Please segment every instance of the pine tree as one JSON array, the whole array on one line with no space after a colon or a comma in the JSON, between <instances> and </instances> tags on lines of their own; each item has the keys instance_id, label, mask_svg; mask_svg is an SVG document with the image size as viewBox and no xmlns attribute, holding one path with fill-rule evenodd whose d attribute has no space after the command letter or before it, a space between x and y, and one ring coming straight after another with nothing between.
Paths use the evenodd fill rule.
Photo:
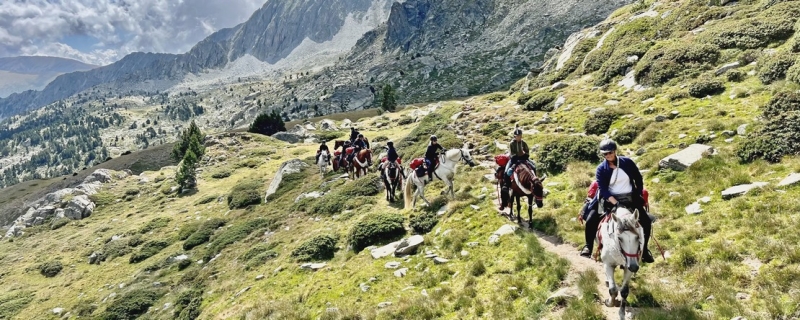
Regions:
<instances>
[{"instance_id":1,"label":"pine tree","mask_svg":"<svg viewBox=\"0 0 800 320\"><path fill-rule=\"evenodd\" d=\"M189 127L181 133L179 141L176 142L171 153L171 158L176 161L182 160L184 157L186 152L189 148L193 138L196 139L196 145L193 150L196 156L203 157L205 149L202 146L202 142L205 138L205 136L200 130L194 121L192 121Z\"/></svg>"},{"instance_id":2,"label":"pine tree","mask_svg":"<svg viewBox=\"0 0 800 320\"><path fill-rule=\"evenodd\" d=\"M258 116L251 125L248 131L252 133L257 133L269 136L282 131L286 131L285 123L283 119L277 110L272 110L272 113L263 113Z\"/></svg>"},{"instance_id":3,"label":"pine tree","mask_svg":"<svg viewBox=\"0 0 800 320\"><path fill-rule=\"evenodd\" d=\"M196 186L196 172L198 159L192 150L188 150L180 164L179 169L176 174L176 180L180 186L181 190L186 189L192 188Z\"/></svg>"},{"instance_id":4,"label":"pine tree","mask_svg":"<svg viewBox=\"0 0 800 320\"><path fill-rule=\"evenodd\" d=\"M397 105L396 100L396 96L394 91L391 85L387 84L382 88L381 101L381 107L384 111L391 112L395 111Z\"/></svg>"}]
</instances>

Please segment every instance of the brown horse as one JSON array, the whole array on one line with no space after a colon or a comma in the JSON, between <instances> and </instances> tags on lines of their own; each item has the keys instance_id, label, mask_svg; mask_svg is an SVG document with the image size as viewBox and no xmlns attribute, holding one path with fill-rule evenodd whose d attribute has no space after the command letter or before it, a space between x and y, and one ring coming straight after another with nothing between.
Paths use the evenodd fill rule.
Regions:
<instances>
[{"instance_id":1,"label":"brown horse","mask_svg":"<svg viewBox=\"0 0 800 320\"><path fill-rule=\"evenodd\" d=\"M501 195L503 199L508 198L508 205L510 212L510 216L513 220L514 215L513 205L516 201L517 211L517 221L521 223L521 197L527 197L528 201L528 207L529 223L532 223L532 218L533 202L535 197L536 206L540 209L543 205L544 188L542 183L546 180L546 176L539 178L531 168L523 163L516 166L514 173L514 181L511 182L511 189L510 195L508 188L502 186L504 173L503 170L497 170L496 177L502 189Z\"/></svg>"},{"instance_id":2,"label":"brown horse","mask_svg":"<svg viewBox=\"0 0 800 320\"><path fill-rule=\"evenodd\" d=\"M359 178L363 175L367 174L369 167L369 163L371 163L372 157L372 151L368 149L365 149L360 151L354 158L354 160L351 166L354 170L355 178Z\"/></svg>"}]
</instances>

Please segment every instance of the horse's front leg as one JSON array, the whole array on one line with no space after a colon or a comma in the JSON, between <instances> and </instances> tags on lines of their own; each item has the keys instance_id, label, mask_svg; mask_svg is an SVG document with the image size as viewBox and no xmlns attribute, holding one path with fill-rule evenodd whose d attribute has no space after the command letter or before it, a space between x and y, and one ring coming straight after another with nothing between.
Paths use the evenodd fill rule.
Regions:
<instances>
[{"instance_id":1,"label":"horse's front leg","mask_svg":"<svg viewBox=\"0 0 800 320\"><path fill-rule=\"evenodd\" d=\"M521 197L519 196L515 196L516 202L517 222L520 223L521 223Z\"/></svg>"},{"instance_id":2,"label":"horse's front leg","mask_svg":"<svg viewBox=\"0 0 800 320\"><path fill-rule=\"evenodd\" d=\"M610 298L604 303L608 307L613 307L618 305L616 298L618 294L618 289L615 282L614 277L615 266L609 264L605 264L606 278L607 285L609 286L609 292Z\"/></svg>"},{"instance_id":3,"label":"horse's front leg","mask_svg":"<svg viewBox=\"0 0 800 320\"><path fill-rule=\"evenodd\" d=\"M532 220L533 202L533 196L528 196L528 202L529 226L530 227L532 228Z\"/></svg>"},{"instance_id":4,"label":"horse's front leg","mask_svg":"<svg viewBox=\"0 0 800 320\"><path fill-rule=\"evenodd\" d=\"M629 289L630 280L633 274L629 269L625 269L622 285L620 292L621 296L621 303L619 312L620 320L624 320L625 318L627 302L627 298L629 294Z\"/></svg>"}]
</instances>

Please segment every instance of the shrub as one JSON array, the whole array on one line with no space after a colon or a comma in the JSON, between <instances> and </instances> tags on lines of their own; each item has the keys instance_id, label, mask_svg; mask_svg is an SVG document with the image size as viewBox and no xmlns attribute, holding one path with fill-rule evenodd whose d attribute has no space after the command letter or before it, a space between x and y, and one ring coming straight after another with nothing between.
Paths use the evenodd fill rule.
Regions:
<instances>
[{"instance_id":1,"label":"shrub","mask_svg":"<svg viewBox=\"0 0 800 320\"><path fill-rule=\"evenodd\" d=\"M507 94L498 92L494 92L496 93L492 93L485 96L485 100L493 102L499 102L507 98L508 96Z\"/></svg>"},{"instance_id":2,"label":"shrub","mask_svg":"<svg viewBox=\"0 0 800 320\"><path fill-rule=\"evenodd\" d=\"M322 131L324 132L319 132L315 133L315 134L320 141L333 141L344 136L344 133L340 131Z\"/></svg>"},{"instance_id":3,"label":"shrub","mask_svg":"<svg viewBox=\"0 0 800 320\"><path fill-rule=\"evenodd\" d=\"M127 245L131 247L137 247L143 243L144 243L144 240L141 235L137 234L132 236L131 236L128 241Z\"/></svg>"},{"instance_id":4,"label":"shrub","mask_svg":"<svg viewBox=\"0 0 800 320\"><path fill-rule=\"evenodd\" d=\"M218 196L216 195L209 195L202 198L200 199L202 200L197 201L195 205L202 205L207 204L213 202L218 199Z\"/></svg>"},{"instance_id":5,"label":"shrub","mask_svg":"<svg viewBox=\"0 0 800 320\"><path fill-rule=\"evenodd\" d=\"M486 136L490 136L494 133L500 130L503 130L503 124L498 122L492 122L487 124L481 129L481 133Z\"/></svg>"},{"instance_id":6,"label":"shrub","mask_svg":"<svg viewBox=\"0 0 800 320\"><path fill-rule=\"evenodd\" d=\"M248 132L260 134L270 136L278 132L286 131L285 124L281 116L277 110L272 110L272 113L263 113L257 116L253 123L249 126Z\"/></svg>"},{"instance_id":7,"label":"shrub","mask_svg":"<svg viewBox=\"0 0 800 320\"><path fill-rule=\"evenodd\" d=\"M107 260L111 260L117 257L126 255L132 251L130 247L128 241L120 240L114 240L105 244L102 252L102 256L100 260L104 261Z\"/></svg>"},{"instance_id":8,"label":"shrub","mask_svg":"<svg viewBox=\"0 0 800 320\"><path fill-rule=\"evenodd\" d=\"M574 161L579 161L596 162L598 158L597 146L599 142L596 138L585 136L573 135L551 140L543 145L539 154L539 161L545 169L554 172L560 172L566 169L568 163Z\"/></svg>"},{"instance_id":9,"label":"shrub","mask_svg":"<svg viewBox=\"0 0 800 320\"><path fill-rule=\"evenodd\" d=\"M517 99L517 103L520 105L524 105L532 98L534 94L533 92L528 92L530 93L526 93L520 94L520 95Z\"/></svg>"},{"instance_id":10,"label":"shrub","mask_svg":"<svg viewBox=\"0 0 800 320\"><path fill-rule=\"evenodd\" d=\"M800 84L800 63L796 63L786 71L786 79L789 81Z\"/></svg>"},{"instance_id":11,"label":"shrub","mask_svg":"<svg viewBox=\"0 0 800 320\"><path fill-rule=\"evenodd\" d=\"M239 261L246 263L245 270L249 270L253 268L263 264L269 260L274 258L278 256L278 253L273 250L277 247L277 244L273 242L266 244L261 243L255 246L249 250L239 258Z\"/></svg>"},{"instance_id":12,"label":"shrub","mask_svg":"<svg viewBox=\"0 0 800 320\"><path fill-rule=\"evenodd\" d=\"M259 218L250 220L234 225L227 229L218 233L211 242L203 260L208 261L228 246L248 236L256 230L264 228L274 228L277 224L274 220L265 218Z\"/></svg>"},{"instance_id":13,"label":"shrub","mask_svg":"<svg viewBox=\"0 0 800 320\"><path fill-rule=\"evenodd\" d=\"M739 55L738 60L741 66L745 66L751 64L751 63L756 61L760 58L762 54L761 51L753 49L747 49L749 50L745 50Z\"/></svg>"},{"instance_id":14,"label":"shrub","mask_svg":"<svg viewBox=\"0 0 800 320\"><path fill-rule=\"evenodd\" d=\"M232 172L231 170L227 169L222 169L212 173L211 177L215 179L223 179L231 176Z\"/></svg>"},{"instance_id":15,"label":"shrub","mask_svg":"<svg viewBox=\"0 0 800 320\"><path fill-rule=\"evenodd\" d=\"M776 81L784 79L789 68L793 66L795 62L795 58L793 55L775 54L762 63L760 63L760 67L758 71L758 76L763 84L769 84Z\"/></svg>"},{"instance_id":16,"label":"shrub","mask_svg":"<svg viewBox=\"0 0 800 320\"><path fill-rule=\"evenodd\" d=\"M589 116L584 124L584 129L586 133L590 135L600 135L606 133L610 127L617 118L618 114L614 112L606 110L602 110L593 114Z\"/></svg>"},{"instance_id":17,"label":"shrub","mask_svg":"<svg viewBox=\"0 0 800 320\"><path fill-rule=\"evenodd\" d=\"M333 258L336 251L336 245L338 240L335 236L329 235L319 235L303 243L292 252L291 256L300 261L311 261L328 260Z\"/></svg>"},{"instance_id":18,"label":"shrub","mask_svg":"<svg viewBox=\"0 0 800 320\"><path fill-rule=\"evenodd\" d=\"M779 162L785 154L800 154L800 94L793 92L780 92L773 96L763 110L762 116L765 120L765 126L760 130L752 134L749 139L740 145L737 154L741 162L750 162L756 159L764 159L771 162Z\"/></svg>"},{"instance_id":19,"label":"shrub","mask_svg":"<svg viewBox=\"0 0 800 320\"><path fill-rule=\"evenodd\" d=\"M180 271L184 270L192 265L192 261L186 259L184 260L180 260L177 265L178 266L178 270Z\"/></svg>"},{"instance_id":20,"label":"shrub","mask_svg":"<svg viewBox=\"0 0 800 320\"><path fill-rule=\"evenodd\" d=\"M524 105L525 110L532 111L552 111L555 107L551 104L557 97L556 93L550 92L538 92L532 95Z\"/></svg>"},{"instance_id":21,"label":"shrub","mask_svg":"<svg viewBox=\"0 0 800 320\"><path fill-rule=\"evenodd\" d=\"M170 245L167 241L154 240L144 243L139 251L131 255L129 259L129 263L137 263L143 261L156 254Z\"/></svg>"},{"instance_id":22,"label":"shrub","mask_svg":"<svg viewBox=\"0 0 800 320\"><path fill-rule=\"evenodd\" d=\"M203 289L196 287L182 292L181 292L175 302L175 309L174 314L177 315L177 319L182 320L192 320L198 318L202 310L201 308Z\"/></svg>"},{"instance_id":23,"label":"shrub","mask_svg":"<svg viewBox=\"0 0 800 320\"><path fill-rule=\"evenodd\" d=\"M162 228L168 225L171 220L170 218L166 217L160 217L152 220L146 224L146 225L139 229L138 233L143 234L147 233L154 230Z\"/></svg>"},{"instance_id":24,"label":"shrub","mask_svg":"<svg viewBox=\"0 0 800 320\"><path fill-rule=\"evenodd\" d=\"M438 222L438 218L437 213L425 210L418 214L411 217L410 222L410 227L418 234L423 235L431 231L435 226Z\"/></svg>"},{"instance_id":25,"label":"shrub","mask_svg":"<svg viewBox=\"0 0 800 320\"><path fill-rule=\"evenodd\" d=\"M125 294L118 298L112 303L108 307L99 317L99 319L106 320L121 320L134 319L148 311L151 306L164 294L160 291L143 289L135 289Z\"/></svg>"},{"instance_id":26,"label":"shrub","mask_svg":"<svg viewBox=\"0 0 800 320\"><path fill-rule=\"evenodd\" d=\"M63 268L62 262L58 261L50 261L39 265L38 269L42 275L49 278L54 277L60 273Z\"/></svg>"},{"instance_id":27,"label":"shrub","mask_svg":"<svg viewBox=\"0 0 800 320\"><path fill-rule=\"evenodd\" d=\"M261 194L260 190L262 187L261 181L251 180L240 181L231 191L227 198L227 202L230 209L238 209L247 207L251 205L256 205L261 203Z\"/></svg>"},{"instance_id":28,"label":"shrub","mask_svg":"<svg viewBox=\"0 0 800 320\"><path fill-rule=\"evenodd\" d=\"M358 252L371 245L395 240L403 236L405 232L403 224L404 219L402 215L386 213L376 213L367 215L354 225L350 233L349 242L354 251Z\"/></svg>"},{"instance_id":29,"label":"shrub","mask_svg":"<svg viewBox=\"0 0 800 320\"><path fill-rule=\"evenodd\" d=\"M407 125L413 123L414 121L415 120L410 117L406 116L402 117L401 117L398 122L399 125Z\"/></svg>"},{"instance_id":30,"label":"shrub","mask_svg":"<svg viewBox=\"0 0 800 320\"><path fill-rule=\"evenodd\" d=\"M643 84L648 85L661 85L672 79L681 75L681 72L694 72L712 67L717 61L720 55L719 48L713 45L703 43L697 44L690 44L679 42L670 42L672 43L660 44L655 46L648 51L637 65L635 77Z\"/></svg>"},{"instance_id":31,"label":"shrub","mask_svg":"<svg viewBox=\"0 0 800 320\"><path fill-rule=\"evenodd\" d=\"M472 264L470 268L470 274L473 276L478 277L486 273L486 268L483 262L479 259Z\"/></svg>"},{"instance_id":32,"label":"shrub","mask_svg":"<svg viewBox=\"0 0 800 320\"><path fill-rule=\"evenodd\" d=\"M178 238L180 238L193 229L197 230L186 237L183 246L182 246L184 250L190 250L208 241L213 234L215 230L225 225L226 221L218 218L209 220L196 227L188 227L185 232L182 228Z\"/></svg>"},{"instance_id":33,"label":"shrub","mask_svg":"<svg viewBox=\"0 0 800 320\"><path fill-rule=\"evenodd\" d=\"M795 36L791 41L790 51L793 53L800 53L800 37Z\"/></svg>"},{"instance_id":34,"label":"shrub","mask_svg":"<svg viewBox=\"0 0 800 320\"><path fill-rule=\"evenodd\" d=\"M598 41L598 37L581 40L574 48L570 57L564 64L562 68L558 71L553 80L560 81L567 78L571 74L579 69L589 52L596 47Z\"/></svg>"},{"instance_id":35,"label":"shrub","mask_svg":"<svg viewBox=\"0 0 800 320\"><path fill-rule=\"evenodd\" d=\"M384 142L389 140L389 138L385 136L377 136L372 140L375 142Z\"/></svg>"},{"instance_id":36,"label":"shrub","mask_svg":"<svg viewBox=\"0 0 800 320\"><path fill-rule=\"evenodd\" d=\"M68 224L72 220L64 218L54 219L51 225L51 230L56 230Z\"/></svg>"},{"instance_id":37,"label":"shrub","mask_svg":"<svg viewBox=\"0 0 800 320\"><path fill-rule=\"evenodd\" d=\"M0 297L0 319L12 319L21 311L27 307L35 298L35 294L30 292L20 291L15 292L11 291L9 292L4 292Z\"/></svg>"},{"instance_id":38,"label":"shrub","mask_svg":"<svg viewBox=\"0 0 800 320\"><path fill-rule=\"evenodd\" d=\"M77 314L80 317L86 317L88 318L97 310L98 306L96 303L85 302L81 302L73 307L72 309L76 315Z\"/></svg>"},{"instance_id":39,"label":"shrub","mask_svg":"<svg viewBox=\"0 0 800 320\"><path fill-rule=\"evenodd\" d=\"M201 224L200 222L191 222L181 226L179 230L178 237L178 239L182 241L187 239L194 233L198 230Z\"/></svg>"},{"instance_id":40,"label":"shrub","mask_svg":"<svg viewBox=\"0 0 800 320\"><path fill-rule=\"evenodd\" d=\"M772 16L771 18L758 17L742 21L736 21L736 24L728 28L720 28L720 32L712 33L711 43L725 49L739 48L737 49L747 49L762 48L774 42L783 41L790 38L794 33L794 20L781 17Z\"/></svg>"},{"instance_id":41,"label":"shrub","mask_svg":"<svg viewBox=\"0 0 800 320\"><path fill-rule=\"evenodd\" d=\"M237 167L235 168L249 168L254 169L258 167L262 164L262 160L260 159L254 158L250 158L238 162L235 166Z\"/></svg>"},{"instance_id":42,"label":"shrub","mask_svg":"<svg viewBox=\"0 0 800 320\"><path fill-rule=\"evenodd\" d=\"M618 131L616 135L612 138L618 143L622 145L629 144L633 142L639 135L642 132L647 129L648 126L654 122L651 120L645 120L641 121L636 121L627 125Z\"/></svg>"},{"instance_id":43,"label":"shrub","mask_svg":"<svg viewBox=\"0 0 800 320\"><path fill-rule=\"evenodd\" d=\"M739 82L744 81L744 80L747 76L748 75L744 72L740 70L731 70L727 72L726 77L728 81L733 82Z\"/></svg>"},{"instance_id":44,"label":"shrub","mask_svg":"<svg viewBox=\"0 0 800 320\"><path fill-rule=\"evenodd\" d=\"M598 85L604 85L608 83L615 77L625 75L629 68L634 66L638 60L629 60L629 57L636 56L638 59L644 56L654 44L652 41L645 41L644 42L638 43L628 48L617 50L614 53L610 58L603 63L599 70L600 74L595 84Z\"/></svg>"},{"instance_id":45,"label":"shrub","mask_svg":"<svg viewBox=\"0 0 800 320\"><path fill-rule=\"evenodd\" d=\"M689 87L688 91L691 96L697 98L704 98L702 97L717 95L723 93L725 90L725 86L723 82L712 78L707 77L703 77L693 82Z\"/></svg>"},{"instance_id":46,"label":"shrub","mask_svg":"<svg viewBox=\"0 0 800 320\"><path fill-rule=\"evenodd\" d=\"M689 96L688 92L684 91L678 91L676 92L670 93L668 97L671 102L672 102L688 98Z\"/></svg>"}]
</instances>

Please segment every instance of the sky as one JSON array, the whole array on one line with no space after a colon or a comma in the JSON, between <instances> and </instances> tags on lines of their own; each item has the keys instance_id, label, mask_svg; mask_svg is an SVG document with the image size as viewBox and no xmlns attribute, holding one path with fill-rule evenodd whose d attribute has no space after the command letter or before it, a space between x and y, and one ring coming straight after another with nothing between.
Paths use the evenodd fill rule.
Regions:
<instances>
[{"instance_id":1,"label":"sky","mask_svg":"<svg viewBox=\"0 0 800 320\"><path fill-rule=\"evenodd\" d=\"M205 37L220 29L234 26L247 20L253 12L264 4L267 0L0 0L0 57L6 57L27 55L53 56L73 59L96 65L108 65L132 52L183 53Z\"/></svg>"}]
</instances>

